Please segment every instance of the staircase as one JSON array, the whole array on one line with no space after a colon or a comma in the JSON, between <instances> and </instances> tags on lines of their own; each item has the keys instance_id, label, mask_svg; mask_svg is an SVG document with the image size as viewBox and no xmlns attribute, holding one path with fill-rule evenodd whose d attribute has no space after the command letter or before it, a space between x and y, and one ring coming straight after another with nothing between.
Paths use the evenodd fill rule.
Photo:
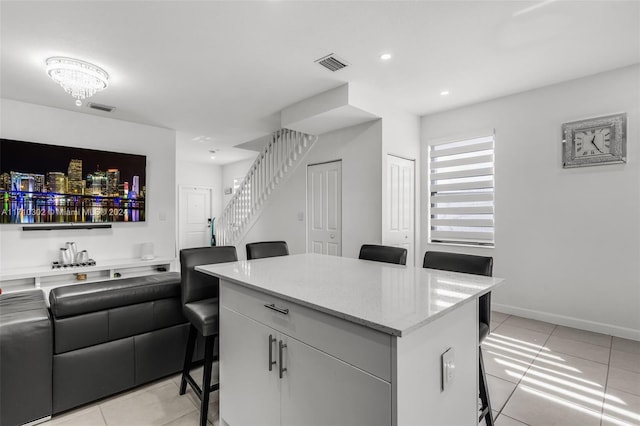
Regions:
<instances>
[{"instance_id":1,"label":"staircase","mask_svg":"<svg viewBox=\"0 0 640 426\"><path fill-rule=\"evenodd\" d=\"M237 245L255 222L270 195L277 185L285 181L291 173L301 162L304 157L319 137L287 129L281 129L271 135L269 142L257 158L220 217L215 224L215 232L217 245Z\"/></svg>"}]
</instances>

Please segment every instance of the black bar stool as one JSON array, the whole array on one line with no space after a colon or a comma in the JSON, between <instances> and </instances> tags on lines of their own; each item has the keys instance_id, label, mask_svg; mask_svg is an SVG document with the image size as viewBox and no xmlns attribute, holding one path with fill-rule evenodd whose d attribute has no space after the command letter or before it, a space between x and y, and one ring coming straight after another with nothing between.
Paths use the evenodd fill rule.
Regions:
<instances>
[{"instance_id":1,"label":"black bar stool","mask_svg":"<svg viewBox=\"0 0 640 426\"><path fill-rule=\"evenodd\" d=\"M248 260L289 255L288 246L285 241L266 241L262 242L258 242L246 244L246 248L247 260Z\"/></svg>"},{"instance_id":2,"label":"black bar stool","mask_svg":"<svg viewBox=\"0 0 640 426\"><path fill-rule=\"evenodd\" d=\"M191 324L189 333L179 394L185 395L187 382L201 401L200 420L200 426L206 426L210 392L219 389L219 383L211 385L212 362L217 359L214 355L214 347L218 337L219 323L219 306L218 302L219 290L219 279L195 271L195 266L210 264L237 261L237 255L235 247L231 246L220 246L186 249L180 250L181 278L181 292L184 315ZM204 337L205 344L204 355L204 366L202 388L196 383L190 374L196 340L198 334Z\"/></svg>"},{"instance_id":3,"label":"black bar stool","mask_svg":"<svg viewBox=\"0 0 640 426\"><path fill-rule=\"evenodd\" d=\"M359 254L359 259L375 261L388 263L402 265L406 265L407 251L406 249L398 247L379 245L364 244L361 247Z\"/></svg>"},{"instance_id":4,"label":"black bar stool","mask_svg":"<svg viewBox=\"0 0 640 426\"><path fill-rule=\"evenodd\" d=\"M481 256L443 252L429 251L425 253L423 268L428 268L456 272L488 276L492 276L493 262L493 258ZM482 403L482 407L479 417L479 422L484 418L486 421L486 426L494 426L494 421L490 401L488 388L481 347L479 347L479 392ZM490 331L491 297L491 292L479 297L479 345L489 335Z\"/></svg>"}]
</instances>

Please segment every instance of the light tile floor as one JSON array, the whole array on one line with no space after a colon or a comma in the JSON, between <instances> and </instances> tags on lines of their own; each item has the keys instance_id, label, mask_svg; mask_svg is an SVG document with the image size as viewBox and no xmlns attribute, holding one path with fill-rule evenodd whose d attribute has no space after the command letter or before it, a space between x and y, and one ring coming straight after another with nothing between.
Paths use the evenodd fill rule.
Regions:
<instances>
[{"instance_id":1,"label":"light tile floor","mask_svg":"<svg viewBox=\"0 0 640 426\"><path fill-rule=\"evenodd\" d=\"M492 332L482 346L496 426L640 426L640 342L590 332L493 312L491 328ZM43 424L49 426L94 426L199 425L198 401L190 390L183 396L178 396L179 376L174 376L134 390L117 395L57 416ZM218 426L218 391L211 396L208 424ZM199 373L194 373L196 380L200 380Z\"/></svg>"},{"instance_id":2,"label":"light tile floor","mask_svg":"<svg viewBox=\"0 0 640 426\"><path fill-rule=\"evenodd\" d=\"M188 385L186 395L179 396L180 374L98 401L53 417L50 421L42 423L43 426L188 426L199 426L199 401ZM218 391L211 393L209 406L208 421L208 426L219 426L218 413ZM192 376L199 384L202 380L202 368L192 372ZM215 372L212 383L218 380ZM218 369L214 363L214 372Z\"/></svg>"},{"instance_id":3,"label":"light tile floor","mask_svg":"<svg viewBox=\"0 0 640 426\"><path fill-rule=\"evenodd\" d=\"M496 426L606 426L640 426L640 342L493 312L492 317L491 334L482 345L492 406Z\"/></svg>"}]
</instances>

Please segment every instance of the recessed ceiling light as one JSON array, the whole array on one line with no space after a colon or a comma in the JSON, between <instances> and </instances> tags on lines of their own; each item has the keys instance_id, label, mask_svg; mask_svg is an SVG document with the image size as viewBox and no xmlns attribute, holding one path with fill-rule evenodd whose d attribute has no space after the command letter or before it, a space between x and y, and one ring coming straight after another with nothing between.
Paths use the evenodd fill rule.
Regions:
<instances>
[{"instance_id":1,"label":"recessed ceiling light","mask_svg":"<svg viewBox=\"0 0 640 426\"><path fill-rule=\"evenodd\" d=\"M210 158L213 160L216 158L213 154Z\"/></svg>"},{"instance_id":2,"label":"recessed ceiling light","mask_svg":"<svg viewBox=\"0 0 640 426\"><path fill-rule=\"evenodd\" d=\"M210 136L207 136L201 135L192 138L193 141L198 142L204 143L205 142L210 142L214 139Z\"/></svg>"},{"instance_id":3,"label":"recessed ceiling light","mask_svg":"<svg viewBox=\"0 0 640 426\"><path fill-rule=\"evenodd\" d=\"M442 96L446 96L449 95L450 92L448 90L444 90L440 92L441 97Z\"/></svg>"},{"instance_id":4,"label":"recessed ceiling light","mask_svg":"<svg viewBox=\"0 0 640 426\"><path fill-rule=\"evenodd\" d=\"M385 53L380 55L380 59L384 61L390 60L392 57L393 56L389 53Z\"/></svg>"}]
</instances>

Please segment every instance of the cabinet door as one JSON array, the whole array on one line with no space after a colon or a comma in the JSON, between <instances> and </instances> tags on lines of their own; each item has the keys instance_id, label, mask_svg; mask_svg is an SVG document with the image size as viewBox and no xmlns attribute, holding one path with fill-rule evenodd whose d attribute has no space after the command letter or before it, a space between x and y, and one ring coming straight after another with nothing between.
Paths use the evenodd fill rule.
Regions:
<instances>
[{"instance_id":1,"label":"cabinet door","mask_svg":"<svg viewBox=\"0 0 640 426\"><path fill-rule=\"evenodd\" d=\"M278 365L274 364L269 372L269 336L278 337L273 330L243 315L222 307L220 313L220 417L227 423L234 426L253 425L280 425L280 397L278 373ZM277 361L277 341L272 344L272 359Z\"/></svg>"},{"instance_id":2,"label":"cabinet door","mask_svg":"<svg viewBox=\"0 0 640 426\"><path fill-rule=\"evenodd\" d=\"M314 425L322 426L337 425L364 426L391 425L391 384L380 379L290 337L282 336L287 346L283 351L283 366L287 369L284 373L281 382L282 426Z\"/></svg>"}]
</instances>

